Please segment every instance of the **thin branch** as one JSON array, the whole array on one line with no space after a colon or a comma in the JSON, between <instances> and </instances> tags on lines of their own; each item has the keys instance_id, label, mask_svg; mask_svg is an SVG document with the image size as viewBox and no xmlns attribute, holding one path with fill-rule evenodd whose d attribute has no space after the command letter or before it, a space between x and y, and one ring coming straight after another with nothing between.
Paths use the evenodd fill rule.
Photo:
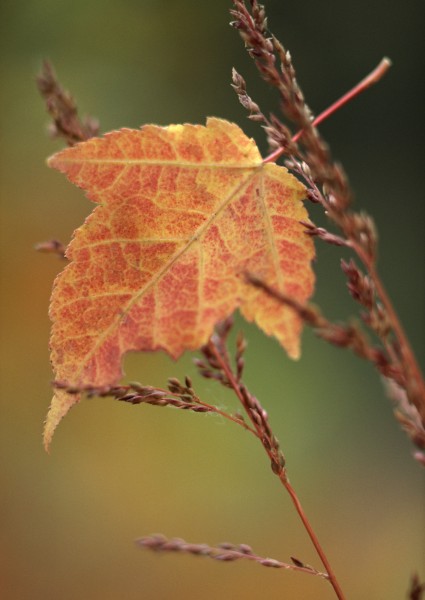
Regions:
<instances>
[{"instance_id":1,"label":"thin branch","mask_svg":"<svg viewBox=\"0 0 425 600\"><path fill-rule=\"evenodd\" d=\"M279 478L290 496L303 525L323 564L329 577L330 582L337 596L341 600L345 598L328 559L310 523L294 490L288 480L285 465L285 459L278 441L269 424L268 416L256 397L251 395L247 388L234 374L226 354L222 353L223 342L219 334L212 336L208 344L201 349L212 368L222 371L221 382L231 388L234 392L252 423L263 446L271 462L272 470Z\"/></svg>"},{"instance_id":2,"label":"thin branch","mask_svg":"<svg viewBox=\"0 0 425 600\"><path fill-rule=\"evenodd\" d=\"M291 485L287 477L280 473L279 478L290 496L292 501L301 520L324 566L329 577L329 580L337 596L340 600L344 600L345 597L329 561L306 515L298 497L295 491Z\"/></svg>"},{"instance_id":3,"label":"thin branch","mask_svg":"<svg viewBox=\"0 0 425 600\"><path fill-rule=\"evenodd\" d=\"M179 409L199 413L214 413L239 425L257 437L256 431L245 422L241 416L230 414L213 405L203 402L195 393L191 385L184 386L175 378L169 378L169 390L143 385L137 382L132 382L127 385L98 387L88 385L80 386L70 386L65 382L53 381L54 388L65 390L68 394L78 394L85 393L88 398L99 397L111 397L119 401L126 402L134 405L145 404L162 407L169 406ZM190 383L188 377L186 382Z\"/></svg>"},{"instance_id":4,"label":"thin branch","mask_svg":"<svg viewBox=\"0 0 425 600\"><path fill-rule=\"evenodd\" d=\"M249 560L257 563L262 566L293 571L321 577L327 580L329 579L327 574L316 570L312 567L304 564L297 559L293 558L294 564L285 563L271 558L262 557L254 553L249 545L243 544L237 545L225 542L213 547L206 544L199 544L189 543L180 538L175 538L169 539L161 534L149 535L135 541L138 545L156 552L171 552L188 553L193 555L207 557L224 562L228 562L238 560Z\"/></svg>"}]
</instances>

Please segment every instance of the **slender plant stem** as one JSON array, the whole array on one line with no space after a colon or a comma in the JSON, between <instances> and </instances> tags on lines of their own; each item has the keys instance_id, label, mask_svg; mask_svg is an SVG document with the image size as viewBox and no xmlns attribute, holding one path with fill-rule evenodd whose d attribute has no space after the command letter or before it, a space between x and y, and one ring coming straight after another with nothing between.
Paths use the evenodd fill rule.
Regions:
<instances>
[{"instance_id":1,"label":"slender plant stem","mask_svg":"<svg viewBox=\"0 0 425 600\"><path fill-rule=\"evenodd\" d=\"M289 494L298 514L301 519L306 530L324 566L329 577L329 580L339 600L345 600L345 597L341 588L337 580L332 568L306 515L295 491L291 485L284 470L282 472L279 476L280 480Z\"/></svg>"},{"instance_id":2,"label":"slender plant stem","mask_svg":"<svg viewBox=\"0 0 425 600\"><path fill-rule=\"evenodd\" d=\"M312 126L317 126L338 110L372 85L378 82L385 74L391 66L390 58L384 57L375 69L370 73L360 82L329 107L317 116L312 122ZM264 159L263 163L275 162L279 157L285 153L286 149L285 147L280 147ZM292 142L297 142L303 134L303 129L293 136Z\"/></svg>"},{"instance_id":3,"label":"slender plant stem","mask_svg":"<svg viewBox=\"0 0 425 600\"><path fill-rule=\"evenodd\" d=\"M345 597L338 582L328 559L303 509L299 499L295 491L289 482L286 474L286 470L283 466L278 474L278 476L281 482L290 496L298 514L326 570L330 582L339 600L345 600ZM243 395L240 390L240 386L235 378L229 365L213 345L214 356L225 374L231 386L257 431L259 439L262 440L261 429L254 419L251 418L251 412ZM267 446L263 444L264 448L272 462L275 462L276 458L273 453Z\"/></svg>"}]
</instances>

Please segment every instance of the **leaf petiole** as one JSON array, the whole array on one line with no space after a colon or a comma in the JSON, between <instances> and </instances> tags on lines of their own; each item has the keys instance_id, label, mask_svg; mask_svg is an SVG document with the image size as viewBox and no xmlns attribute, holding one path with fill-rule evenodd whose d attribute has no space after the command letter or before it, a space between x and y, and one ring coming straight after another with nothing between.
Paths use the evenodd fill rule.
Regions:
<instances>
[{"instance_id":1,"label":"leaf petiole","mask_svg":"<svg viewBox=\"0 0 425 600\"><path fill-rule=\"evenodd\" d=\"M312 126L317 126L353 99L371 86L378 82L386 73L392 64L390 58L384 57L375 69L355 86L330 106L319 114L312 122ZM277 162L275 161L286 152L286 147L280 147L264 159L263 163ZM292 137L292 142L297 143L303 134L304 130L301 130Z\"/></svg>"}]
</instances>

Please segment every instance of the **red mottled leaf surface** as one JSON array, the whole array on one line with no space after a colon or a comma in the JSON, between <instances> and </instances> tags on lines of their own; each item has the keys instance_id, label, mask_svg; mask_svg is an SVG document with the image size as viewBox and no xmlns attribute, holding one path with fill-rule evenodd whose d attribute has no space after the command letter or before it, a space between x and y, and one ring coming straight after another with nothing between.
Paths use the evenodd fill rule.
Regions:
<instances>
[{"instance_id":1,"label":"red mottled leaf surface","mask_svg":"<svg viewBox=\"0 0 425 600\"><path fill-rule=\"evenodd\" d=\"M254 141L246 137L238 126L212 117L206 127L197 125L145 126L138 130L123 129L61 151L49 160L50 166L66 174L70 181L87 191L88 198L99 205L76 232L66 252L70 263L56 279L51 300L50 315L52 320L51 357L56 379L74 386L115 384L122 377L121 362L126 351L163 349L176 358L184 351L199 348L210 336L216 323L238 308L247 320L253 321L268 334L274 335L292 358L299 356L299 340L302 323L294 313L245 282L244 271L252 272L271 285L303 302L312 294L314 280L310 265L314 254L313 244L298 221L308 219L302 202L304 188L285 168L272 164L264 164ZM48 446L56 425L79 397L57 390L46 421L45 442Z\"/></svg>"}]
</instances>

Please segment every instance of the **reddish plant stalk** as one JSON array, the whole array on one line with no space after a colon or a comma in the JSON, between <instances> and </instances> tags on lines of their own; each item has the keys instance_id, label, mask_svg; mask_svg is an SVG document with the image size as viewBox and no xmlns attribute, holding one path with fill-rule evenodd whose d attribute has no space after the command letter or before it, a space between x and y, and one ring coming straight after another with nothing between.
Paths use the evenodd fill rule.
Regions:
<instances>
[{"instance_id":1,"label":"reddish plant stalk","mask_svg":"<svg viewBox=\"0 0 425 600\"><path fill-rule=\"evenodd\" d=\"M281 464L279 470L272 469L278 476L290 497L309 537L326 570L329 580L339 600L346 600L343 592L336 578L335 574L325 553L304 511L300 501L295 491L288 480L285 467ZM262 441L264 437L260 427L255 420L251 418L251 412L244 396L241 392L240 387L233 374L232 370L213 344L212 350L216 359L226 376L229 383L256 429L259 439ZM276 465L276 457L272 450L263 443L263 446L271 461L272 465Z\"/></svg>"},{"instance_id":2,"label":"reddish plant stalk","mask_svg":"<svg viewBox=\"0 0 425 600\"><path fill-rule=\"evenodd\" d=\"M298 514L324 566L329 577L329 581L333 587L336 594L339 600L345 600L344 594L336 578L335 574L317 537L305 513L297 495L290 483L286 475L285 470L278 476L290 496Z\"/></svg>"},{"instance_id":3,"label":"reddish plant stalk","mask_svg":"<svg viewBox=\"0 0 425 600\"><path fill-rule=\"evenodd\" d=\"M360 82L329 107L317 116L312 122L312 126L317 126L342 107L371 86L379 81L383 77L390 67L391 63L390 59L384 57L375 69L370 73ZM283 147L277 149L263 160L263 163L267 163L274 162L284 154L287 149ZM303 129L292 137L292 142L296 143L300 139L303 134Z\"/></svg>"}]
</instances>

